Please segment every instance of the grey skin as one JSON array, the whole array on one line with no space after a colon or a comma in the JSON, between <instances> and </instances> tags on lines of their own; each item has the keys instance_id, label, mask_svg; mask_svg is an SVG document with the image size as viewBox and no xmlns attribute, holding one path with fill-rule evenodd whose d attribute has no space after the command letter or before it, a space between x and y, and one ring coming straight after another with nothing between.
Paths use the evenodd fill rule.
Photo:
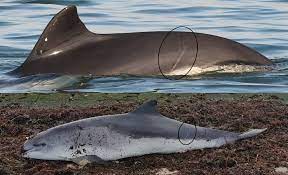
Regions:
<instances>
[{"instance_id":1,"label":"grey skin","mask_svg":"<svg viewBox=\"0 0 288 175\"><path fill-rule=\"evenodd\" d=\"M159 66L163 73L167 74L179 70L177 74L186 74L194 62L197 48L195 37L192 32L171 32L168 37L164 40L160 54L159 65L158 64L158 54L160 45L167 33L166 31L128 33L102 34L98 34L90 32L79 18L76 7L74 6L68 6L55 15L49 23L40 37L37 43L24 63L12 72L21 76L46 73L89 75L117 75L122 74L145 75L160 75ZM199 47L198 56L194 66L201 68L206 68L210 66L217 65L241 64L248 65L268 65L272 64L270 60L256 51L237 42L221 37L195 32Z\"/></svg>"},{"instance_id":2,"label":"grey skin","mask_svg":"<svg viewBox=\"0 0 288 175\"><path fill-rule=\"evenodd\" d=\"M156 111L157 102L153 100L145 103L134 111L128 113L122 114L102 116L84 119L54 127L40 133L25 142L23 148L23 156L27 158L50 160L57 160L72 161L81 165L91 162L102 163L107 161L148 154L158 153L165 154L177 152L184 152L189 150L207 148L219 147L225 144L232 143L236 141L254 136L264 131L266 129L256 129L243 133L238 133L201 127L184 123L165 117Z\"/></svg>"}]
</instances>

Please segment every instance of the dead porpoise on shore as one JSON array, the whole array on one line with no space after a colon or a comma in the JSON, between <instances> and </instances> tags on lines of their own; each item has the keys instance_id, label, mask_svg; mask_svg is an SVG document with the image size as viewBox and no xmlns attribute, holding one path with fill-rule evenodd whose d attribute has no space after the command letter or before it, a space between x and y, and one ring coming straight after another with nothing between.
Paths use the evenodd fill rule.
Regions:
<instances>
[{"instance_id":1,"label":"dead porpoise on shore","mask_svg":"<svg viewBox=\"0 0 288 175\"><path fill-rule=\"evenodd\" d=\"M267 129L255 129L242 133L230 132L221 130L202 127L185 123L165 117L156 111L157 102L154 99L143 104L134 111L124 114L108 115L83 119L54 127L40 133L25 142L23 148L23 156L27 158L50 160L55 160L72 161L79 164L85 164L91 162L101 163L106 161L122 159L123 158L158 153L165 154L183 152L190 150L208 148L216 148L226 144L232 143L238 140L244 139L255 136Z\"/></svg>"}]
</instances>

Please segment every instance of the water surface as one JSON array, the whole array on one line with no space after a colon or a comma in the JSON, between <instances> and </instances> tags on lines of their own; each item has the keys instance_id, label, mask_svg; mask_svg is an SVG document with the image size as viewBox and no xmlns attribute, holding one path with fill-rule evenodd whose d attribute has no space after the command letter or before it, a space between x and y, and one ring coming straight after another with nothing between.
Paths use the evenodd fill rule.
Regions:
<instances>
[{"instance_id":1,"label":"water surface","mask_svg":"<svg viewBox=\"0 0 288 175\"><path fill-rule=\"evenodd\" d=\"M113 0L103 1L81 0L2 0L0 4L0 92L53 92L59 90L69 91L102 92L175 92L179 93L190 92L203 92L207 93L222 92L230 93L235 92L288 92L288 55L287 51L288 45L288 2L279 0L233 1L222 0L210 1L199 0L195 1L184 0L176 1L145 0L129 1ZM243 43L258 51L273 61L275 65L272 70L261 72L223 73L216 72L195 76L188 80L169 80L159 77L140 77L134 76L100 77L61 76L52 74L31 76L19 78L4 74L18 67L26 58L50 19L61 9L70 4L77 5L80 18L91 31L98 33L157 31L162 30L168 31L179 25L188 26L196 32L207 33L224 37Z\"/></svg>"}]
</instances>

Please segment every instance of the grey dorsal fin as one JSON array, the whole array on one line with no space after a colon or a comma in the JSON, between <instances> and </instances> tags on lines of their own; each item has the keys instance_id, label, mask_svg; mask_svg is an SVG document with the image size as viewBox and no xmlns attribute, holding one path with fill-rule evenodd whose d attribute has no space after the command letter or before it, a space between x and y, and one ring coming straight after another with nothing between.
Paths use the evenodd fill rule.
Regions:
<instances>
[{"instance_id":1,"label":"grey dorsal fin","mask_svg":"<svg viewBox=\"0 0 288 175\"><path fill-rule=\"evenodd\" d=\"M157 101L155 100L150 100L146 102L140 106L135 110L134 109L133 113L158 113L156 108L157 106Z\"/></svg>"},{"instance_id":2,"label":"grey dorsal fin","mask_svg":"<svg viewBox=\"0 0 288 175\"><path fill-rule=\"evenodd\" d=\"M78 35L80 35L84 33L85 32L89 32L83 23L80 19L78 15L76 6L68 6L55 15L48 24L43 32L40 37L38 41L34 47L30 55L27 60L30 59L37 58L46 52L52 49Z\"/></svg>"}]
</instances>

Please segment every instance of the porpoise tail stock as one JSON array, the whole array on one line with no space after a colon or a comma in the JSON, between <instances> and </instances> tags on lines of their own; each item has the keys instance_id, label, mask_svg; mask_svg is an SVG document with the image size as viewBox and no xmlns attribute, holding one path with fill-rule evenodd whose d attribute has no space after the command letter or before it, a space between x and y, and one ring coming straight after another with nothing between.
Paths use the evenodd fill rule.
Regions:
<instances>
[{"instance_id":1,"label":"porpoise tail stock","mask_svg":"<svg viewBox=\"0 0 288 175\"><path fill-rule=\"evenodd\" d=\"M239 65L271 65L272 63L269 59L256 51L242 44L225 38L207 34L200 33L175 31L170 32L165 31L125 33L103 34L99 34L89 31L79 17L75 6L68 6L55 15L48 24L25 62L11 73L17 74L21 76L50 73L62 74L108 76L124 74L139 75L161 75L161 72L167 75L177 75L190 74L191 67L204 69L208 67L234 64Z\"/></svg>"},{"instance_id":2,"label":"porpoise tail stock","mask_svg":"<svg viewBox=\"0 0 288 175\"><path fill-rule=\"evenodd\" d=\"M166 117L157 112L156 108L157 102L153 100L145 103L132 112L121 114L101 116L83 119L54 127L39 133L34 137L29 139L24 143L23 150L23 156L27 158L50 160L57 160L72 161L82 165L91 162L102 163L107 161L120 159L128 157L138 156L157 153L165 154L183 152L190 150L208 148L216 148L226 144L232 143L238 140L244 139L255 136L267 129L256 129L243 133L232 132L202 127L185 123L172 119Z\"/></svg>"}]
</instances>

